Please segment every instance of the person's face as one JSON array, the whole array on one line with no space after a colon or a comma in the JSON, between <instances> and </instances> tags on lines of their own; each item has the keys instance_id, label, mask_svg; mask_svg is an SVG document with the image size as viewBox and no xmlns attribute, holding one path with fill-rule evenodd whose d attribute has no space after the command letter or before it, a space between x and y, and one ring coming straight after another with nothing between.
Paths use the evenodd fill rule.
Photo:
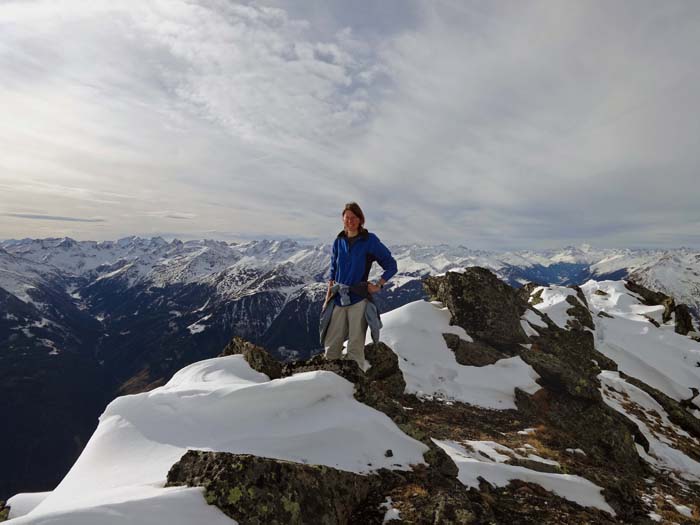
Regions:
<instances>
[{"instance_id":1,"label":"person's face","mask_svg":"<svg viewBox=\"0 0 700 525\"><path fill-rule=\"evenodd\" d=\"M348 231L357 231L360 225L360 220L351 210L346 210L343 214L343 222L344 228Z\"/></svg>"}]
</instances>

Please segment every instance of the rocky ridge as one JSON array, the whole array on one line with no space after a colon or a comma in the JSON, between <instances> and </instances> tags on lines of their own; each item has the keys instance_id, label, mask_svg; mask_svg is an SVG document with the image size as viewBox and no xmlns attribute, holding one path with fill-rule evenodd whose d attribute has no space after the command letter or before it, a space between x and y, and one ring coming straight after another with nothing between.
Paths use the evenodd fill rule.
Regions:
<instances>
[{"instance_id":1,"label":"rocky ridge","mask_svg":"<svg viewBox=\"0 0 700 525\"><path fill-rule=\"evenodd\" d=\"M700 516L700 485L665 470L659 470L643 459L642 451L650 454L650 444L638 424L605 403L600 377L604 370L616 372L618 365L595 348L591 313L581 289L573 289L575 304L568 300L568 313L575 321L562 328L531 305L533 287L516 290L501 282L489 270L474 268L424 280L427 292L450 310L453 324L463 327L475 340L465 341L449 333L444 338L462 365L487 366L499 357L519 356L538 373L541 389L533 394L516 391L517 410L491 410L450 400L404 393L405 385L396 354L384 344L366 346L366 355L371 366L365 374L352 362L325 362L321 357L279 366L261 348L239 339L227 346L226 354L242 353L253 369L282 378L308 370L331 370L355 384L355 399L387 414L406 434L427 444L426 466L417 466L410 472L380 471L369 476L352 475L325 467L297 466L269 459L204 452L189 452L174 466L168 477L169 483L204 486L207 500L241 523L382 523L387 500L406 523L648 523L661 522L694 523ZM504 485L493 484L482 477L478 487L467 488L458 480L459 469L434 439L465 443L496 443L507 457L504 463L536 472L575 474L596 484L615 514L580 505L516 476ZM674 434L676 445L690 457L699 458L698 422L690 407L623 373L621 377L647 391L688 435ZM324 486L310 502L309 493L299 489L300 479L312 486ZM651 416L629 399L628 409L645 417Z\"/></svg>"}]
</instances>

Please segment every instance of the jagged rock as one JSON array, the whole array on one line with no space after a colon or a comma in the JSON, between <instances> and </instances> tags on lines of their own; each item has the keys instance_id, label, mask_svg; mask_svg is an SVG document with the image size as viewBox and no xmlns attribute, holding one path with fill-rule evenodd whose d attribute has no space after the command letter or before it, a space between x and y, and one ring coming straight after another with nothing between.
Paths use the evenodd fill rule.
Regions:
<instances>
[{"instance_id":1,"label":"jagged rock","mask_svg":"<svg viewBox=\"0 0 700 525\"><path fill-rule=\"evenodd\" d=\"M676 401L657 389L641 381L622 372L619 372L621 378L645 392L653 398L664 409L668 416L670 421L679 426L684 430L696 438L700 439L700 420L688 412L684 407L682 402ZM700 461L700 457L695 459Z\"/></svg>"},{"instance_id":2,"label":"jagged rock","mask_svg":"<svg viewBox=\"0 0 700 525\"><path fill-rule=\"evenodd\" d=\"M540 288L544 286L540 284L529 282L531 283L527 283L517 290L518 296L521 300L533 306L534 306L543 302L542 295L543 289L536 291L538 292L533 293L536 288Z\"/></svg>"},{"instance_id":3,"label":"jagged rock","mask_svg":"<svg viewBox=\"0 0 700 525\"><path fill-rule=\"evenodd\" d=\"M660 292L654 292L633 281L629 280L625 282L626 288L642 297L645 304L650 305L660 305L664 306L664 311L662 315L662 322L666 323L670 320L675 313L675 332L684 335L694 331L694 327L688 306L684 304L676 304L674 298L666 295Z\"/></svg>"},{"instance_id":4,"label":"jagged rock","mask_svg":"<svg viewBox=\"0 0 700 525\"><path fill-rule=\"evenodd\" d=\"M528 307L527 302L522 299L515 290L500 280L489 270L477 267L465 268L464 273L448 272L442 277L426 277L423 282L426 292L434 299L442 302L449 310L452 315L451 323L462 327L475 339L496 346L530 342L520 323L520 318Z\"/></svg>"},{"instance_id":5,"label":"jagged rock","mask_svg":"<svg viewBox=\"0 0 700 525\"><path fill-rule=\"evenodd\" d=\"M541 376L539 383L555 391L566 392L571 396L602 401L597 377L601 369L618 370L615 362L603 355L595 349L593 336L590 332L572 331L560 329L551 330L542 328L530 349L522 348L520 352L521 357Z\"/></svg>"},{"instance_id":6,"label":"jagged rock","mask_svg":"<svg viewBox=\"0 0 700 525\"><path fill-rule=\"evenodd\" d=\"M402 396L405 390L406 386L405 380L398 364L398 356L385 344L380 342L376 344L369 344L365 346L365 357L371 366L365 376L367 380L372 383L389 396L398 397Z\"/></svg>"},{"instance_id":7,"label":"jagged rock","mask_svg":"<svg viewBox=\"0 0 700 525\"><path fill-rule=\"evenodd\" d=\"M567 313L575 318L574 330L565 330L548 321L547 327L538 327L538 335L531 336L529 348L514 342L523 342L519 330L521 317L529 306L524 300L525 292L517 292L486 270L471 267L465 273L426 278L426 290L449 308L453 324L461 325L477 342L514 351L540 375L538 383L545 388L531 396L516 390L516 406L527 418L539 421L549 429L555 449L563 443L574 444L586 451L588 466L584 474L606 490L606 498L620 516L626 518L637 517L642 505L635 488L646 472L635 443L649 446L638 428L626 418L606 405L602 398L598 376L602 369L617 370L617 364L595 349L593 333L583 328L594 328L585 298L580 290L567 301L572 305ZM616 465L611 473L610 464Z\"/></svg>"},{"instance_id":8,"label":"jagged rock","mask_svg":"<svg viewBox=\"0 0 700 525\"><path fill-rule=\"evenodd\" d=\"M695 330L690 312L686 304L677 304L675 310L675 332L684 335L688 335L689 332L694 332Z\"/></svg>"},{"instance_id":9,"label":"jagged rock","mask_svg":"<svg viewBox=\"0 0 700 525\"><path fill-rule=\"evenodd\" d=\"M349 523L354 512L381 483L379 475L361 475L318 465L308 465L248 455L190 450L169 471L166 486L183 485L204 487L207 503L215 505L227 515L241 523L253 525L319 524L332 525Z\"/></svg>"},{"instance_id":10,"label":"jagged rock","mask_svg":"<svg viewBox=\"0 0 700 525\"><path fill-rule=\"evenodd\" d=\"M594 291L594 294L597 295L604 296L608 296L609 294L603 290L602 289L598 289Z\"/></svg>"},{"instance_id":11,"label":"jagged rock","mask_svg":"<svg viewBox=\"0 0 700 525\"><path fill-rule=\"evenodd\" d=\"M264 349L249 342L239 337L234 337L224 349L219 357L234 355L242 355L251 367L258 372L266 374L271 379L277 379L282 377L282 365L277 361Z\"/></svg>"},{"instance_id":12,"label":"jagged rock","mask_svg":"<svg viewBox=\"0 0 700 525\"><path fill-rule=\"evenodd\" d=\"M498 350L486 344L482 343L465 341L455 334L444 333L443 336L448 347L454 352L457 363L467 366L485 366L493 364L500 359L511 357L515 354L504 350Z\"/></svg>"},{"instance_id":13,"label":"jagged rock","mask_svg":"<svg viewBox=\"0 0 700 525\"><path fill-rule=\"evenodd\" d=\"M632 280L625 280L625 287L632 292L640 296L645 304L650 305L660 305L669 300L669 296L662 293L653 291ZM670 315L668 317L670 320Z\"/></svg>"},{"instance_id":14,"label":"jagged rock","mask_svg":"<svg viewBox=\"0 0 700 525\"><path fill-rule=\"evenodd\" d=\"M645 318L652 324L657 328L659 328L661 327L660 323L651 317L647 315L644 315Z\"/></svg>"},{"instance_id":15,"label":"jagged rock","mask_svg":"<svg viewBox=\"0 0 700 525\"><path fill-rule=\"evenodd\" d=\"M601 310L601 311L598 312L597 316L603 318L607 318L614 319L614 316L611 315L606 312Z\"/></svg>"},{"instance_id":16,"label":"jagged rock","mask_svg":"<svg viewBox=\"0 0 700 525\"><path fill-rule=\"evenodd\" d=\"M573 288L577 290L577 298L570 295L566 297L566 302L572 306L566 312L571 318L567 323L572 330L582 330L586 327L594 331L595 327L590 312L587 306L587 302L581 289L577 287Z\"/></svg>"},{"instance_id":17,"label":"jagged rock","mask_svg":"<svg viewBox=\"0 0 700 525\"><path fill-rule=\"evenodd\" d=\"M550 428L550 446L564 443L586 451L587 468L578 473L604 488L605 499L625 522L634 522L640 510L643 506L634 488L642 479L647 472L645 465L637 453L635 442L639 443L648 450L648 442L636 426L628 419L600 402L551 393L544 389L531 396L516 388L516 404L521 411L546 423Z\"/></svg>"},{"instance_id":18,"label":"jagged rock","mask_svg":"<svg viewBox=\"0 0 700 525\"><path fill-rule=\"evenodd\" d=\"M7 520L9 516L10 507L5 506L5 501L0 500L0 522L3 522Z\"/></svg>"}]
</instances>

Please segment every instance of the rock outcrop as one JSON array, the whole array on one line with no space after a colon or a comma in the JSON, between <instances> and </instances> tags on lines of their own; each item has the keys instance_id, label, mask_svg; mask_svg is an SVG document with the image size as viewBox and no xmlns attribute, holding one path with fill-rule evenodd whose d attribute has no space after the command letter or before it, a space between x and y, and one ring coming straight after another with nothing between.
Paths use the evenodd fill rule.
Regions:
<instances>
[{"instance_id":1,"label":"rock outcrop","mask_svg":"<svg viewBox=\"0 0 700 525\"><path fill-rule=\"evenodd\" d=\"M592 334L582 328L594 326L579 289L577 298L571 297L569 312L578 322L568 331L548 322L547 327L537 326L538 335L526 336L521 327L521 318L530 307L522 293L508 286L486 269L468 268L462 273L447 272L446 276L426 278L426 289L432 297L447 306L452 316L452 323L462 327L481 345L513 349L539 374L543 390L531 396L519 391L517 397L518 409L548 428L550 440L573 443L584 450L592 467L582 474L606 489L606 499L620 515L630 519L639 515L642 505L635 493L634 485L642 482L645 469L636 449L635 441L645 443L644 439L634 425L603 402L597 377L602 369L617 370L615 363L596 350ZM618 473L607 475L602 474L613 461Z\"/></svg>"},{"instance_id":2,"label":"rock outcrop","mask_svg":"<svg viewBox=\"0 0 700 525\"><path fill-rule=\"evenodd\" d=\"M596 328L581 289L567 299L569 320L566 329L555 325L548 316L534 310L529 296L536 287L511 288L486 269L470 268L463 272L425 279L425 289L431 297L448 307L453 325L462 326L475 341L468 342L453 334L444 334L445 343L454 352L457 363L466 366L488 366L504 358L519 356L537 372L541 389L533 395L516 389L516 410L492 410L453 401L408 394L397 354L384 343L367 345L364 352L370 366L365 373L352 361L327 361L321 356L280 366L263 349L235 338L222 355L242 354L252 367L274 379L302 372L321 370L332 371L354 384L355 399L384 413L405 433L429 446L422 464L409 471L379 470L365 476L317 465L303 465L273 459L214 452L189 451L169 472L168 483L205 487L205 499L241 523L271 523L378 524L384 521L383 503L390 500L404 522L424 524L519 523L525 524L596 523L652 523L648 515L649 479L656 479L668 493L679 488L673 480L654 473L640 457L638 447L650 451L650 444L636 424L604 403L598 377L602 370L617 370L616 363L596 350L592 331ZM498 487L481 478L479 487L466 488L458 479L458 467L433 440L496 443L504 447L505 463L537 472L576 474L602 487L605 499L617 516L568 501L535 484L513 478L508 485ZM671 420L697 438L698 421L678 402L632 377L620 376L649 394L667 411ZM645 300L661 300L678 319L678 306L652 292L644 292ZM525 333L523 317L542 320ZM669 511L677 523L689 523L678 512ZM523 450L533 450L549 461L526 454ZM691 442L690 456L694 458L695 446ZM386 458L394 453L387 448Z\"/></svg>"},{"instance_id":3,"label":"rock outcrop","mask_svg":"<svg viewBox=\"0 0 700 525\"><path fill-rule=\"evenodd\" d=\"M686 304L676 304L674 298L659 292L652 291L638 283L628 279L625 284L627 289L641 297L645 304L650 305L659 305L664 307L664 311L662 315L662 322L665 323L669 322L675 313L675 332L685 336L690 332L695 331L690 312Z\"/></svg>"},{"instance_id":4,"label":"rock outcrop","mask_svg":"<svg viewBox=\"0 0 700 525\"><path fill-rule=\"evenodd\" d=\"M217 506L226 514L240 523L254 525L321 524L328 525L350 522L353 514L372 492L380 488L381 480L378 475L365 476L318 465L308 465L260 457L217 452L189 451L168 472L168 486L181 485L204 486L206 502Z\"/></svg>"},{"instance_id":5,"label":"rock outcrop","mask_svg":"<svg viewBox=\"0 0 700 525\"><path fill-rule=\"evenodd\" d=\"M282 375L282 367L281 363L274 359L266 350L239 337L234 337L223 350L219 357L234 355L242 355L251 367L258 372L266 374L271 379L279 379Z\"/></svg>"}]
</instances>

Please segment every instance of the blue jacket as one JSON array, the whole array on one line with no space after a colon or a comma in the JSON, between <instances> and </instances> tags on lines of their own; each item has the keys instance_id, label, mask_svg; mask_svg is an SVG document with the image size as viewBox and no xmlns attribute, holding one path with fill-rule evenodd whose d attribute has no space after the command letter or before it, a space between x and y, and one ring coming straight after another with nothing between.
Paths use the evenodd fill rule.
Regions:
<instances>
[{"instance_id":1,"label":"blue jacket","mask_svg":"<svg viewBox=\"0 0 700 525\"><path fill-rule=\"evenodd\" d=\"M372 264L375 260L384 270L382 277L386 282L397 273L397 264L390 251L379 239L376 235L371 233L363 229L351 248L345 230L339 233L333 244L330 268L330 279L338 283L353 286L367 281ZM350 291L351 305L361 301L363 297ZM336 294L335 299L336 305L340 305L340 297Z\"/></svg>"}]
</instances>

